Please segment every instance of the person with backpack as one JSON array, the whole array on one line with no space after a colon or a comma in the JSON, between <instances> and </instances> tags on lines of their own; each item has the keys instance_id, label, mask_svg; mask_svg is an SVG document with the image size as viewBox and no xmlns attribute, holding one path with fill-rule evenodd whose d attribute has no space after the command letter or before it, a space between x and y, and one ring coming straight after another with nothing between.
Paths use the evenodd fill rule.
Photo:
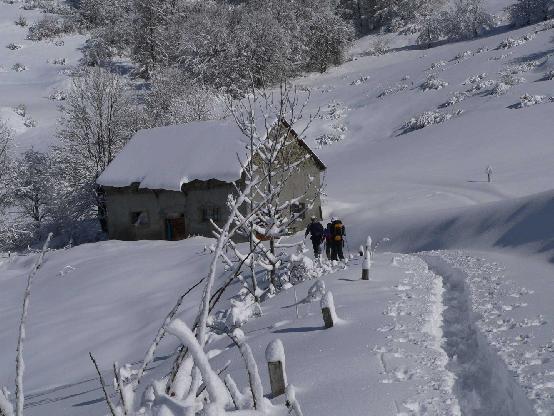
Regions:
<instances>
[{"instance_id":1,"label":"person with backpack","mask_svg":"<svg viewBox=\"0 0 554 416\"><path fill-rule=\"evenodd\" d=\"M313 247L314 255L316 259L320 257L321 251L321 245L324 239L324 230L323 225L319 222L315 216L311 216L311 222L308 226L305 233L305 237L311 235L310 239L311 239Z\"/></svg>"},{"instance_id":2,"label":"person with backpack","mask_svg":"<svg viewBox=\"0 0 554 416\"><path fill-rule=\"evenodd\" d=\"M346 235L345 228L341 220L334 217L333 216L331 224L331 260L344 260L343 245L344 247L344 238Z\"/></svg>"}]
</instances>

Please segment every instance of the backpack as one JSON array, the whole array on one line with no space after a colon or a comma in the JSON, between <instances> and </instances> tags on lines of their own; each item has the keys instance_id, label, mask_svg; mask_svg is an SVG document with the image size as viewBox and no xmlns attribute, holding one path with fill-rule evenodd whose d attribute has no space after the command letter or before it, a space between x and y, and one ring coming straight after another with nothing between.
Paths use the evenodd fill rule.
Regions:
<instances>
[{"instance_id":1,"label":"backpack","mask_svg":"<svg viewBox=\"0 0 554 416\"><path fill-rule=\"evenodd\" d=\"M332 236L334 241L341 241L344 234L344 227L342 223L343 222L338 221L334 223L333 223L331 228Z\"/></svg>"}]
</instances>

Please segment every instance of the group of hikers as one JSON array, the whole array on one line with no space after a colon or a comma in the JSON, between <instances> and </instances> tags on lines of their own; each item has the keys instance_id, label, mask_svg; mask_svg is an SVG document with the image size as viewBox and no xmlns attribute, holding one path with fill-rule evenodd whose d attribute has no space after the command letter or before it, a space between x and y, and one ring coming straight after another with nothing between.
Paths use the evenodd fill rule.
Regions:
<instances>
[{"instance_id":1,"label":"group of hikers","mask_svg":"<svg viewBox=\"0 0 554 416\"><path fill-rule=\"evenodd\" d=\"M334 216L324 229L323 225L317 220L316 216L312 216L311 221L306 230L305 237L309 235L313 245L314 254L315 258L319 258L321 254L321 249L323 242L325 245L325 249L326 255L329 260L344 260L344 254L343 249L345 242L345 228L341 220L335 217Z\"/></svg>"}]
</instances>

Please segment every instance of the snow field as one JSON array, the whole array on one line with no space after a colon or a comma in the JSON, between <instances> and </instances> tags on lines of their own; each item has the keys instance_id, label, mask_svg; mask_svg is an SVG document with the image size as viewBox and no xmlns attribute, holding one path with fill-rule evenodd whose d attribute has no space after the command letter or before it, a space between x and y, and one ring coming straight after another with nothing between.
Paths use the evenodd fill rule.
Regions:
<instances>
[{"instance_id":1,"label":"snow field","mask_svg":"<svg viewBox=\"0 0 554 416\"><path fill-rule=\"evenodd\" d=\"M241 328L259 366L265 393L270 392L265 354L267 346L277 338L282 340L288 381L296 386L298 400L305 414L332 415L355 415L376 412L381 415L414 414L434 414L447 414L458 405L452 391L452 375L446 368L446 354L440 348L441 296L440 279L427 270L423 261L413 256L379 255L375 256L370 273L370 281L360 281L363 258L354 258L347 266L327 267L325 276L297 285L299 318L296 317L294 289L289 289L263 303L263 316L252 318ZM135 364L143 357L150 341L181 290L192 285L206 268L209 257L202 252L206 239L194 239L182 242L140 242L134 243L106 242L49 252L35 282L31 299L27 329L25 382L27 392L26 415L82 416L104 414L107 410L87 352L92 350L108 380L112 361ZM9 353L0 356L0 372L8 382L12 379L14 343L23 281L22 277L32 265L33 256L18 257L0 263L0 278L8 300L2 304L0 330L2 334L0 349ZM238 352L225 336L213 336L206 353L217 372L231 362L227 370L240 387L247 383L243 362ZM341 318L333 328L324 330L320 304L321 290L308 291L318 280L333 292L337 315ZM167 335L150 368L147 377L162 377L171 366L178 340ZM197 308L197 297L185 301L179 317L190 325ZM230 288L229 297L235 294L237 288ZM341 397L330 401L328 397Z\"/></svg>"}]
</instances>

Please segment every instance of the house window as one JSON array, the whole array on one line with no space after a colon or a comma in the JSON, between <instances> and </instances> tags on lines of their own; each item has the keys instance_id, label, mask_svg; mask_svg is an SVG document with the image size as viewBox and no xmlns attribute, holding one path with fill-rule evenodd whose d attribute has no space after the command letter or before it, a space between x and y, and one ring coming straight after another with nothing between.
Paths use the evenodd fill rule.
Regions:
<instances>
[{"instance_id":1,"label":"house window","mask_svg":"<svg viewBox=\"0 0 554 416\"><path fill-rule=\"evenodd\" d=\"M138 227L144 227L150 225L148 213L147 211L136 211L131 213L131 224Z\"/></svg>"},{"instance_id":2,"label":"house window","mask_svg":"<svg viewBox=\"0 0 554 416\"><path fill-rule=\"evenodd\" d=\"M203 207L201 210L201 214L202 222L207 222L211 219L215 222L219 222L221 219L220 212L220 208L218 207Z\"/></svg>"},{"instance_id":3,"label":"house window","mask_svg":"<svg viewBox=\"0 0 554 416\"><path fill-rule=\"evenodd\" d=\"M303 203L291 204L290 211L291 211L291 215L293 215L298 219L305 219L306 215L306 204L302 202Z\"/></svg>"}]
</instances>

